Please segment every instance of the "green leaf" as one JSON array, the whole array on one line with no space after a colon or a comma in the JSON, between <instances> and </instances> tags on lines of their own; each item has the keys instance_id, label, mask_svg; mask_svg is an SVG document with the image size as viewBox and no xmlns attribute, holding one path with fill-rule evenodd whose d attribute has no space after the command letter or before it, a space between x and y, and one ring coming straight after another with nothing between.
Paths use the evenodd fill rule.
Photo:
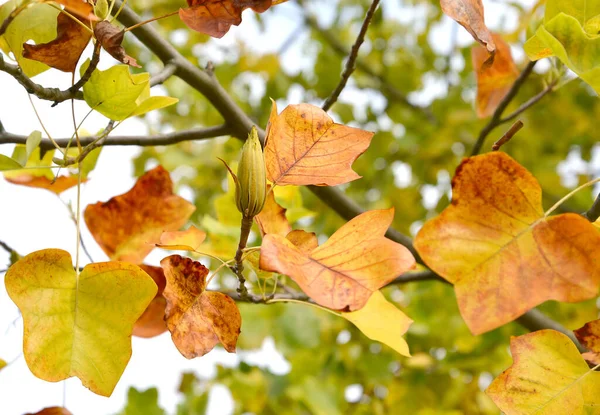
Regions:
<instances>
[{"instance_id":1,"label":"green leaf","mask_svg":"<svg viewBox=\"0 0 600 415\"><path fill-rule=\"evenodd\" d=\"M81 177L82 181L86 179L91 171L93 171L96 166L99 156L103 147L98 147L90 152L84 159L80 164L79 167L81 171Z\"/></svg>"},{"instance_id":2,"label":"green leaf","mask_svg":"<svg viewBox=\"0 0 600 415\"><path fill-rule=\"evenodd\" d=\"M139 391L132 387L130 387L127 396L127 405L119 415L138 415L142 414L147 415L165 415L165 411L158 405L158 390L155 388L150 388L144 391Z\"/></svg>"},{"instance_id":3,"label":"green leaf","mask_svg":"<svg viewBox=\"0 0 600 415\"><path fill-rule=\"evenodd\" d=\"M530 59L535 60L554 55L583 80L593 87L595 91L600 93L600 36L598 36L598 16L600 12L600 0L549 0L546 6L546 10L543 24L538 28L534 36L527 41L524 48Z\"/></svg>"},{"instance_id":4,"label":"green leaf","mask_svg":"<svg viewBox=\"0 0 600 415\"><path fill-rule=\"evenodd\" d=\"M32 39L37 44L49 42L56 37L56 21L59 11L50 6L42 3L33 3L24 10L20 12L10 24L2 38L4 39L2 48L7 47L14 55L17 62L25 75L29 77L32 77L49 69L47 65L33 60L27 59L22 56L23 44ZM12 0L0 6L0 22L3 22L23 1Z\"/></svg>"},{"instance_id":5,"label":"green leaf","mask_svg":"<svg viewBox=\"0 0 600 415\"><path fill-rule=\"evenodd\" d=\"M5 171L12 170L21 169L23 166L13 159L4 155L0 154L0 171Z\"/></svg>"},{"instance_id":6,"label":"green leaf","mask_svg":"<svg viewBox=\"0 0 600 415\"><path fill-rule=\"evenodd\" d=\"M178 99L170 97L149 97L149 73L131 74L128 65L116 65L104 71L95 70L87 83L83 86L84 98L89 106L112 120L121 121L132 116L140 115L153 110L163 108L178 102ZM82 75L89 65L89 60L82 65L81 70Z\"/></svg>"},{"instance_id":7,"label":"green leaf","mask_svg":"<svg viewBox=\"0 0 600 415\"><path fill-rule=\"evenodd\" d=\"M104 396L110 396L131 357L131 335L134 324L158 291L153 279L135 265L123 262L92 263L86 266L78 277L73 267L70 254L60 249L46 249L29 254L10 267L5 276L5 283L8 294L19 308L23 316L24 328L23 352L26 361L33 374L42 379L54 382L77 376L91 391Z\"/></svg>"},{"instance_id":8,"label":"green leaf","mask_svg":"<svg viewBox=\"0 0 600 415\"><path fill-rule=\"evenodd\" d=\"M26 140L26 161L20 164L25 164L30 157L34 151L39 145L42 139L41 132L36 130L31 133Z\"/></svg>"}]
</instances>

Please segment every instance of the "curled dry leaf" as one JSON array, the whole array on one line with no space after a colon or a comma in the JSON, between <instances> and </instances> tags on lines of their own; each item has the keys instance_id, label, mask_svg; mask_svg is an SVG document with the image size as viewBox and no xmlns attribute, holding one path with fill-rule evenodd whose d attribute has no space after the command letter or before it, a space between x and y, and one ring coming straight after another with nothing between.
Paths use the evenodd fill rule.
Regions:
<instances>
[{"instance_id":1,"label":"curled dry leaf","mask_svg":"<svg viewBox=\"0 0 600 415\"><path fill-rule=\"evenodd\" d=\"M190 7L186 9L180 9L179 14L182 21L190 28L196 31L207 34L213 37L220 38L224 36L229 30L232 25L238 26L242 20L241 15L244 10L249 8L258 13L262 13L274 5L282 3L288 0L186 0Z\"/></svg>"},{"instance_id":2,"label":"curled dry leaf","mask_svg":"<svg viewBox=\"0 0 600 415\"><path fill-rule=\"evenodd\" d=\"M177 231L163 232L160 238L159 244L156 244L157 247L173 250L196 251L206 238L206 233L192 225L187 230L181 231Z\"/></svg>"},{"instance_id":3,"label":"curled dry leaf","mask_svg":"<svg viewBox=\"0 0 600 415\"><path fill-rule=\"evenodd\" d=\"M168 173L162 166L158 166L140 177L133 188L127 193L111 198L109 201L88 205L84 212L84 218L89 230L105 253L113 260L121 260L139 264L154 247L153 242L159 239L163 231L170 231L177 230L186 223L188 219L195 210L195 206L173 193L173 184Z\"/></svg>"},{"instance_id":4,"label":"curled dry leaf","mask_svg":"<svg viewBox=\"0 0 600 415\"><path fill-rule=\"evenodd\" d=\"M495 379L485 392L506 415L558 415L598 413L594 409L600 407L600 373L591 370L582 358L573 342L565 334L552 330L541 330L511 339L510 348L513 359L512 366Z\"/></svg>"},{"instance_id":5,"label":"curled dry leaf","mask_svg":"<svg viewBox=\"0 0 600 415\"><path fill-rule=\"evenodd\" d=\"M120 30L107 21L101 21L95 25L94 34L101 45L111 56L120 62L128 65L140 68L135 59L129 56L121 45L124 37L124 30Z\"/></svg>"},{"instance_id":6,"label":"curled dry leaf","mask_svg":"<svg viewBox=\"0 0 600 415\"><path fill-rule=\"evenodd\" d=\"M510 322L530 309L547 300L578 302L597 296L600 278L596 247L600 245L600 234L595 227L580 215L568 213L546 218L542 209L541 189L536 179L523 167L505 153L495 152L463 160L452 181L453 195L452 204L443 211L441 215L425 224L415 239L415 247L428 266L454 285L460 311L473 334L483 333Z\"/></svg>"},{"instance_id":7,"label":"curled dry leaf","mask_svg":"<svg viewBox=\"0 0 600 415\"><path fill-rule=\"evenodd\" d=\"M472 49L472 60L477 79L477 91L476 106L477 114L481 119L492 115L511 88L513 83L519 75L519 71L513 60L509 45L497 34L492 34L496 45L496 52L494 60L492 64L486 64L488 57L487 50L481 46L477 46Z\"/></svg>"},{"instance_id":8,"label":"curled dry leaf","mask_svg":"<svg viewBox=\"0 0 600 415\"><path fill-rule=\"evenodd\" d=\"M272 186L268 185L265 203L260 213L254 217L262 236L271 233L286 236L292 229L286 217L286 209L281 206L276 202Z\"/></svg>"},{"instance_id":9,"label":"curled dry leaf","mask_svg":"<svg viewBox=\"0 0 600 415\"><path fill-rule=\"evenodd\" d=\"M208 269L198 262L177 255L173 255L162 259L161 265L165 273L167 284L164 293L167 302L166 313L166 322L174 343L182 355L189 359L206 354L210 351L220 342L228 352L233 353L236 349L236 345L241 326L241 316L235 302L225 294L218 292L206 291L206 278L208 274Z\"/></svg>"},{"instance_id":10,"label":"curled dry leaf","mask_svg":"<svg viewBox=\"0 0 600 415\"><path fill-rule=\"evenodd\" d=\"M585 324L584 326L574 331L574 333L577 338L581 343L584 346L592 352L600 354L600 320L595 320Z\"/></svg>"},{"instance_id":11,"label":"curled dry leaf","mask_svg":"<svg viewBox=\"0 0 600 415\"><path fill-rule=\"evenodd\" d=\"M144 312L138 319L134 325L133 331L133 335L144 338L149 338L157 336L161 334L167 330L165 319L165 315L166 301L163 295L163 292L166 285L166 281L164 273L161 267L157 267L143 264L139 267L146 272L154 281L158 288L157 293Z\"/></svg>"},{"instance_id":12,"label":"curled dry leaf","mask_svg":"<svg viewBox=\"0 0 600 415\"><path fill-rule=\"evenodd\" d=\"M110 396L131 357L131 337L133 326L157 292L157 286L149 276L137 266L123 262L109 262L88 264L77 277L69 252L57 249L47 249L29 254L10 267L6 274L5 283L8 294L22 312L24 326L23 351L26 363L34 375L44 380L55 382L76 376L93 392L103 396Z\"/></svg>"},{"instance_id":13,"label":"curled dry leaf","mask_svg":"<svg viewBox=\"0 0 600 415\"><path fill-rule=\"evenodd\" d=\"M403 356L410 356L409 348L407 343L402 336L406 333L413 321L400 310L386 299L384 295L380 291L376 291L369 299L366 305L358 311L343 313L341 315L359 328L364 335L373 340L379 341L391 347Z\"/></svg>"},{"instance_id":14,"label":"curled dry leaf","mask_svg":"<svg viewBox=\"0 0 600 415\"><path fill-rule=\"evenodd\" d=\"M84 23L78 23L64 13L59 13L57 17L57 37L53 40L47 43L32 45L27 43L23 44L23 57L44 63L49 66L65 72L75 72L77 64L81 55L89 42L91 38L91 32L82 26Z\"/></svg>"},{"instance_id":15,"label":"curled dry leaf","mask_svg":"<svg viewBox=\"0 0 600 415\"><path fill-rule=\"evenodd\" d=\"M50 407L42 409L42 410L35 413L29 413L25 415L72 415L72 413L65 408L63 407Z\"/></svg>"},{"instance_id":16,"label":"curled dry leaf","mask_svg":"<svg viewBox=\"0 0 600 415\"><path fill-rule=\"evenodd\" d=\"M320 185L333 186L361 178L351 167L354 161L369 147L373 133L335 123L321 108L308 104L290 105L278 115L276 103L273 102L265 145L265 161L267 169L267 178L275 185Z\"/></svg>"},{"instance_id":17,"label":"curled dry leaf","mask_svg":"<svg viewBox=\"0 0 600 415\"><path fill-rule=\"evenodd\" d=\"M326 243L309 251L303 251L281 235L266 234L261 247L260 266L263 270L278 272L290 276L316 303L335 310L354 311L362 308L374 292L391 281L397 276L415 267L415 260L409 251L403 246L386 238L384 234L393 221L394 209L365 212L348 222L332 235Z\"/></svg>"},{"instance_id":18,"label":"curled dry leaf","mask_svg":"<svg viewBox=\"0 0 600 415\"><path fill-rule=\"evenodd\" d=\"M485 24L484 17L484 9L482 0L440 0L441 6L444 13L460 24L472 35L474 39L485 47L490 57L489 64L494 58L494 54L496 51L496 46L491 33Z\"/></svg>"}]
</instances>

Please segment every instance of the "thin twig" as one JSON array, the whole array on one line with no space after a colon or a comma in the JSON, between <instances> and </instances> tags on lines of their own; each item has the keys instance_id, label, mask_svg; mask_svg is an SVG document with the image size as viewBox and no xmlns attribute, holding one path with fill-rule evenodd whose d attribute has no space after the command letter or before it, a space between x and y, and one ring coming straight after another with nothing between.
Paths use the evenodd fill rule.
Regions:
<instances>
[{"instance_id":1,"label":"thin twig","mask_svg":"<svg viewBox=\"0 0 600 415\"><path fill-rule=\"evenodd\" d=\"M90 78L92 74L96 68L99 62L100 56L101 46L100 42L96 42L90 63L85 72L77 82L66 91L72 93L76 93ZM59 103L56 102L52 105L54 106Z\"/></svg>"},{"instance_id":2,"label":"thin twig","mask_svg":"<svg viewBox=\"0 0 600 415\"><path fill-rule=\"evenodd\" d=\"M359 50L363 42L368 29L368 27L379 4L379 0L373 0L368 10L358 35L349 55L343 72L340 81L337 86L331 94L325 101L321 108L325 111L328 111L337 100L347 83L355 68L356 60L357 59Z\"/></svg>"},{"instance_id":3,"label":"thin twig","mask_svg":"<svg viewBox=\"0 0 600 415\"><path fill-rule=\"evenodd\" d=\"M499 123L500 124L506 123L517 117L532 106L538 102L545 96L549 93L552 92L558 83L558 79L551 82L546 88L536 95L524 103L516 110L512 113L505 117L500 120Z\"/></svg>"},{"instance_id":4,"label":"thin twig","mask_svg":"<svg viewBox=\"0 0 600 415\"><path fill-rule=\"evenodd\" d=\"M591 208L587 211L582 214L585 218L591 222L595 222L600 216L600 193L596 198Z\"/></svg>"},{"instance_id":5,"label":"thin twig","mask_svg":"<svg viewBox=\"0 0 600 415\"><path fill-rule=\"evenodd\" d=\"M174 63L167 63L161 71L157 74L151 77L150 82L150 87L154 86L159 85L163 83L168 79L176 73L177 67Z\"/></svg>"},{"instance_id":6,"label":"thin twig","mask_svg":"<svg viewBox=\"0 0 600 415\"><path fill-rule=\"evenodd\" d=\"M511 140L516 133L522 129L524 125L522 121L518 120L518 121L514 123L508 131L498 140L494 143L492 147L492 151L497 151L505 144Z\"/></svg>"},{"instance_id":7,"label":"thin twig","mask_svg":"<svg viewBox=\"0 0 600 415\"><path fill-rule=\"evenodd\" d=\"M47 88L34 82L22 72L21 68L15 65L5 62L3 57L0 53L0 71L6 72L18 81L25 89L28 93L36 96L41 99L45 100L54 101L55 104L61 102L72 99L83 100L83 94L81 91L61 90L57 88Z\"/></svg>"},{"instance_id":8,"label":"thin twig","mask_svg":"<svg viewBox=\"0 0 600 415\"><path fill-rule=\"evenodd\" d=\"M473 156L479 154L488 135L497 127L502 123L501 119L502 115L510 103L514 99L521 87L525 82L531 73L537 61L533 61L528 64L515 81L509 91L497 107L488 123L481 131L470 155Z\"/></svg>"},{"instance_id":9,"label":"thin twig","mask_svg":"<svg viewBox=\"0 0 600 415\"><path fill-rule=\"evenodd\" d=\"M192 129L179 132L152 136L110 136L103 142L102 146L138 146L143 147L147 146L170 145L185 141L191 141L200 140L230 135L233 133L234 129L226 125ZM0 144L26 144L27 136L4 133L0 133ZM81 145L86 146L98 140L101 136L80 137ZM72 138L61 138L54 141L62 148L66 148L72 140ZM40 143L40 148L45 149L50 149L54 148L53 144L47 139L43 139Z\"/></svg>"}]
</instances>

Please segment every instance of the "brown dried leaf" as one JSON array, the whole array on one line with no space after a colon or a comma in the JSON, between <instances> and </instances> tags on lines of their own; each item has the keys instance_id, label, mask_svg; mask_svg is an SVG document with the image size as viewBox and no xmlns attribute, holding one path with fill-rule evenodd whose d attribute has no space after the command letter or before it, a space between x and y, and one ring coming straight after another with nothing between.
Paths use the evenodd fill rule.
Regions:
<instances>
[{"instance_id":1,"label":"brown dried leaf","mask_svg":"<svg viewBox=\"0 0 600 415\"><path fill-rule=\"evenodd\" d=\"M595 320L585 324L584 326L574 331L575 335L580 342L584 346L592 352L600 353L600 320Z\"/></svg>"},{"instance_id":2,"label":"brown dried leaf","mask_svg":"<svg viewBox=\"0 0 600 415\"><path fill-rule=\"evenodd\" d=\"M133 331L133 335L144 338L149 338L157 336L161 334L167 330L165 319L166 300L162 294L166 285L166 281L164 273L161 267L157 267L143 264L139 267L152 277L158 288L157 294L144 312L139 318L134 325Z\"/></svg>"},{"instance_id":3,"label":"brown dried leaf","mask_svg":"<svg viewBox=\"0 0 600 415\"><path fill-rule=\"evenodd\" d=\"M45 408L38 412L25 414L26 415L72 415L72 413L65 408L63 407L47 407L49 408Z\"/></svg>"},{"instance_id":4,"label":"brown dried leaf","mask_svg":"<svg viewBox=\"0 0 600 415\"><path fill-rule=\"evenodd\" d=\"M111 56L120 62L136 67L140 68L135 59L129 56L121 45L124 37L124 30L120 30L107 21L101 21L95 25L94 34L101 45Z\"/></svg>"},{"instance_id":5,"label":"brown dried leaf","mask_svg":"<svg viewBox=\"0 0 600 415\"><path fill-rule=\"evenodd\" d=\"M472 49L472 59L473 65L477 78L477 89L476 108L478 117L483 118L492 115L511 88L513 83L519 75L519 71L513 60L509 45L497 34L492 34L496 45L496 51L494 60L492 64L488 63L489 54L485 48L477 46Z\"/></svg>"},{"instance_id":6,"label":"brown dried leaf","mask_svg":"<svg viewBox=\"0 0 600 415\"><path fill-rule=\"evenodd\" d=\"M25 173L23 174L9 176L5 175L5 180L11 183L23 186L46 189L58 195L59 194L72 187L77 185L78 180L76 176L59 176L53 179L43 176L37 176ZM81 181L85 183L85 180Z\"/></svg>"},{"instance_id":7,"label":"brown dried leaf","mask_svg":"<svg viewBox=\"0 0 600 415\"><path fill-rule=\"evenodd\" d=\"M155 246L151 243L158 240L163 232L177 230L185 224L195 209L195 206L173 193L173 184L168 173L162 166L158 166L140 177L133 188L129 192L112 198L106 202L99 202L86 208L84 215L85 221L90 231L103 250L111 259L131 262L138 265Z\"/></svg>"},{"instance_id":8,"label":"brown dried leaf","mask_svg":"<svg viewBox=\"0 0 600 415\"><path fill-rule=\"evenodd\" d=\"M260 14L274 5L282 3L288 0L186 0L190 7L186 9L180 9L179 14L181 19L187 26L196 31L207 34L213 37L220 38L224 36L229 30L232 25L238 25L242 22L241 14L245 9L249 8Z\"/></svg>"},{"instance_id":9,"label":"brown dried leaf","mask_svg":"<svg viewBox=\"0 0 600 415\"><path fill-rule=\"evenodd\" d=\"M58 3L64 5L66 10L70 13L82 18L82 19L92 21L98 21L98 17L94 13L92 4L86 2L82 0L53 0Z\"/></svg>"},{"instance_id":10,"label":"brown dried leaf","mask_svg":"<svg viewBox=\"0 0 600 415\"><path fill-rule=\"evenodd\" d=\"M211 291L205 291L208 269L198 262L177 255L173 255L162 259L161 264L166 275L167 285L163 294L167 301L166 312L166 322L174 343L182 355L189 359L206 354L210 351L220 342L229 353L235 352L241 325L241 317L235 302L225 294Z\"/></svg>"},{"instance_id":11,"label":"brown dried leaf","mask_svg":"<svg viewBox=\"0 0 600 415\"><path fill-rule=\"evenodd\" d=\"M273 183L279 185L320 185L333 186L361 178L351 167L354 162L369 146L374 133L359 129L337 124L320 108L309 104L290 105L278 115L274 101L270 117L265 147L265 160L267 171L267 178Z\"/></svg>"},{"instance_id":12,"label":"brown dried leaf","mask_svg":"<svg viewBox=\"0 0 600 415\"><path fill-rule=\"evenodd\" d=\"M348 222L332 235L326 243L310 251L301 250L281 235L269 234L265 235L261 248L260 269L277 272L291 277L316 303L335 310L354 311L362 308L373 293L399 275L415 267L415 260L409 251L403 246L388 239L384 236L393 219L394 213L393 209L379 210L365 212Z\"/></svg>"},{"instance_id":13,"label":"brown dried leaf","mask_svg":"<svg viewBox=\"0 0 600 415\"><path fill-rule=\"evenodd\" d=\"M57 37L50 42L34 45L23 43L23 57L44 63L49 66L65 72L74 72L80 57L89 42L91 38L91 32L87 30L78 23L64 13L59 13L57 17Z\"/></svg>"},{"instance_id":14,"label":"brown dried leaf","mask_svg":"<svg viewBox=\"0 0 600 415\"><path fill-rule=\"evenodd\" d=\"M442 0L440 1L443 12L463 26L473 37L478 42L482 44L490 55L490 61L493 60L493 55L497 49L491 33L484 23L484 10L482 0Z\"/></svg>"}]
</instances>

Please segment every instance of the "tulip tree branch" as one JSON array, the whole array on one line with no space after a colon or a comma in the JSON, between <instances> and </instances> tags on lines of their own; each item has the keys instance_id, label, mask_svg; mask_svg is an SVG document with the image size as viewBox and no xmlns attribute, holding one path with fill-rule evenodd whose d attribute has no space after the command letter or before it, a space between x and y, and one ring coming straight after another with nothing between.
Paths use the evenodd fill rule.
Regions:
<instances>
[{"instance_id":1,"label":"tulip tree branch","mask_svg":"<svg viewBox=\"0 0 600 415\"><path fill-rule=\"evenodd\" d=\"M591 208L587 211L582 214L585 218L591 222L595 222L600 216L600 193L595 200Z\"/></svg>"},{"instance_id":2,"label":"tulip tree branch","mask_svg":"<svg viewBox=\"0 0 600 415\"><path fill-rule=\"evenodd\" d=\"M323 111L328 111L337 100L347 83L355 68L359 50L363 42L373 16L379 4L379 0L373 0L367 12L359 33L349 55L339 83L333 92L325 101L322 107Z\"/></svg>"},{"instance_id":3,"label":"tulip tree branch","mask_svg":"<svg viewBox=\"0 0 600 415\"><path fill-rule=\"evenodd\" d=\"M163 83L168 79L174 75L177 69L176 65L172 63L166 63L162 71L155 75L151 77L150 82L150 87L154 86L159 85Z\"/></svg>"}]
</instances>

